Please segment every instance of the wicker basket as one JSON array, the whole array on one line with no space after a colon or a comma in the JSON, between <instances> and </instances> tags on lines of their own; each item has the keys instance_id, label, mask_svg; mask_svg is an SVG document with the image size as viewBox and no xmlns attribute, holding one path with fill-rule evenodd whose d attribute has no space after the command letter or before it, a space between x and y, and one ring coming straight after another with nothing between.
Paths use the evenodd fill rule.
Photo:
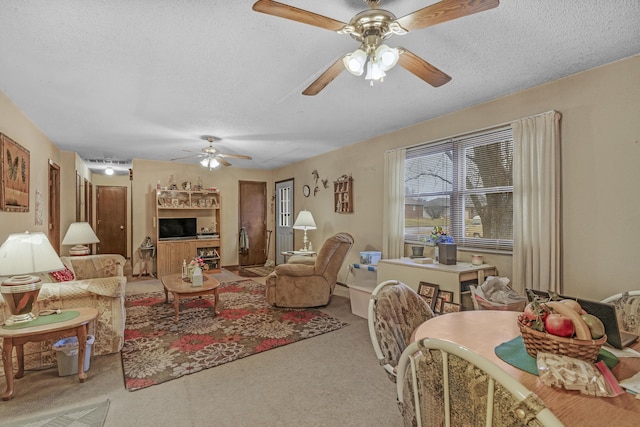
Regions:
<instances>
[{"instance_id":1,"label":"wicker basket","mask_svg":"<svg viewBox=\"0 0 640 427\"><path fill-rule=\"evenodd\" d=\"M593 362L597 359L601 346L605 343L607 339L606 335L597 340L580 340L556 336L543 332L538 331L525 325L518 320L518 323L527 353L536 358L538 352L550 353L572 357L579 359Z\"/></svg>"}]
</instances>

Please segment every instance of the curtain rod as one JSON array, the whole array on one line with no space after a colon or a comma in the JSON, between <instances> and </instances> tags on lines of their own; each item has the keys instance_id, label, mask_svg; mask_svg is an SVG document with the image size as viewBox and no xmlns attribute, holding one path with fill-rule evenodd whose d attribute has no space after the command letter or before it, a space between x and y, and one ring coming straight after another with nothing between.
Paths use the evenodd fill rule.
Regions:
<instances>
[{"instance_id":1,"label":"curtain rod","mask_svg":"<svg viewBox=\"0 0 640 427\"><path fill-rule=\"evenodd\" d=\"M399 149L411 149L422 145L429 144L434 144L439 142L443 142L451 139L464 137L478 133L485 132L496 129L511 125L514 121L537 117L551 113L562 114L555 110L550 110L545 112L540 113L500 124L490 126L469 132L441 138L434 140L423 142L417 143L412 145L400 147L393 149L386 150L386 152L390 152Z\"/></svg>"}]
</instances>

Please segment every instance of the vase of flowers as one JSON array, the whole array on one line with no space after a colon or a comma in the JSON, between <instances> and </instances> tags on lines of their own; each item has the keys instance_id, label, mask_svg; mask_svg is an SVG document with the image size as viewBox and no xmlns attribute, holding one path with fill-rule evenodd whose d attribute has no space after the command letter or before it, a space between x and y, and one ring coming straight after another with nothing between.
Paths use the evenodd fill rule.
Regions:
<instances>
[{"instance_id":1,"label":"vase of flowers","mask_svg":"<svg viewBox=\"0 0 640 427\"><path fill-rule=\"evenodd\" d=\"M452 237L445 232L441 226L434 226L430 235L427 236L423 239L426 245L434 247L434 261L439 263L439 244L444 243L453 243Z\"/></svg>"},{"instance_id":2,"label":"vase of flowers","mask_svg":"<svg viewBox=\"0 0 640 427\"><path fill-rule=\"evenodd\" d=\"M206 270L205 266L206 264L202 258L198 257L197 257L192 260L186 265L186 278L190 283L193 279L193 273L196 267L198 267L202 270Z\"/></svg>"}]
</instances>

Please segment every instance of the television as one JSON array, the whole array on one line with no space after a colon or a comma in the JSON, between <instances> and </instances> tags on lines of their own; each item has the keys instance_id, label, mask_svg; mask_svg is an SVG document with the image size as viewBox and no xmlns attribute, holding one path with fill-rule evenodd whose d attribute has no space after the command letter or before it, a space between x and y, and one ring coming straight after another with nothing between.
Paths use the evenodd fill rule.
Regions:
<instances>
[{"instance_id":1,"label":"television","mask_svg":"<svg viewBox=\"0 0 640 427\"><path fill-rule=\"evenodd\" d=\"M159 218L158 231L158 236L160 240L197 239L197 223L196 218Z\"/></svg>"}]
</instances>

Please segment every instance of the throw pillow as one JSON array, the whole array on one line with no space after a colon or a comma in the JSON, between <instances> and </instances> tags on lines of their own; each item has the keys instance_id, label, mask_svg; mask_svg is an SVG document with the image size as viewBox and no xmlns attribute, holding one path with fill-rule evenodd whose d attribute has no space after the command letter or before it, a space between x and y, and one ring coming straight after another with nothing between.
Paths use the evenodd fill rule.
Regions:
<instances>
[{"instance_id":1,"label":"throw pillow","mask_svg":"<svg viewBox=\"0 0 640 427\"><path fill-rule=\"evenodd\" d=\"M50 273L53 278L58 282L71 281L75 279L75 277L73 273L69 268L65 267L65 269L57 271L54 271Z\"/></svg>"}]
</instances>

